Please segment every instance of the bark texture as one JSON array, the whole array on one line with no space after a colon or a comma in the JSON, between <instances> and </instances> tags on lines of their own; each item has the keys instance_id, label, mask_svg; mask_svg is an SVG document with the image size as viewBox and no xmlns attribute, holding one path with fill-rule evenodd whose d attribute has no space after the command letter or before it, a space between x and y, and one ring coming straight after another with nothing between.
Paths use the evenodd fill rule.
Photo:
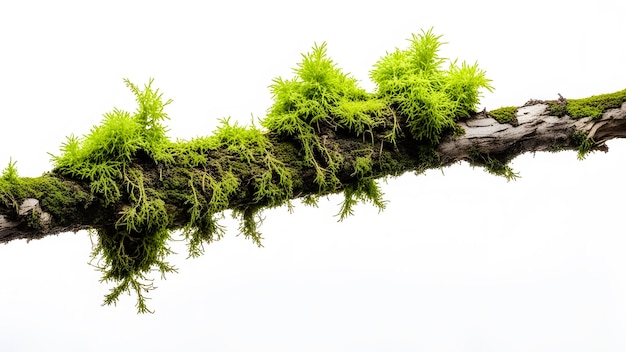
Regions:
<instances>
[{"instance_id":1,"label":"bark texture","mask_svg":"<svg viewBox=\"0 0 626 352\"><path fill-rule=\"evenodd\" d=\"M586 133L589 138L593 139L593 150L609 151L605 144L608 140L626 137L626 103L622 104L620 108L609 109L604 112L601 117L593 119L588 117L577 119L573 119L568 116L559 117L550 114L550 105L546 102L540 102L536 101L518 108L516 115L517 126L499 123L485 112L476 114L470 120L458 122L466 131L465 135L458 138L448 138L437 147L443 167L462 160L471 161L470 151L473 147L483 153L502 156L509 160L521 154L528 152L570 150L576 150L579 146L573 135L577 131Z\"/></svg>"},{"instance_id":2,"label":"bark texture","mask_svg":"<svg viewBox=\"0 0 626 352\"><path fill-rule=\"evenodd\" d=\"M559 101L531 101L518 108L512 123L500 123L486 111L474 114L471 118L458 123L465 132L462 136L447 136L433 150L437 152L426 161L419 144L409 138L400 138L395 145L383 141L382 135L374 133L373 139L344 135L329 128L321 129L321 140L342 156L343 161L338 176L343 186L355 183L354 161L364 149L373 152L372 178L394 176L410 171L420 171L429 167L444 167L460 161L486 165L486 160L495 160L504 165L516 156L526 152L572 150L581 149L580 132L585 134L592 150L607 150L605 142L611 139L626 137L626 102L617 108L605 109L601 116L593 118L587 117L574 119L568 115L556 116L552 107ZM114 226L119 214L127 204L120 203L105 207L90 194L90 185L86 181L68 178L51 171L37 178L21 178L18 182L29 185L16 194L0 188L0 244L19 239L35 239L64 232ZM182 170L158 165L139 155L133 163L147 175L146 182L149 186L160 190L167 209L172 230L182 227L189 219L188 205L177 194L190 192L189 183L176 181L188 176L195 170ZM295 141L271 135L275 156L295 171L294 198L320 193L314 181L315 171L303 162L300 148ZM239 165L237 160L224 151L207 151L208 159L215 160L224 168L234 170L241 181L254 177L253 171ZM254 188L244 181L239 192L228 201L231 206L245 210L249 204L255 204ZM400 118L400 128L404 127Z\"/></svg>"}]
</instances>

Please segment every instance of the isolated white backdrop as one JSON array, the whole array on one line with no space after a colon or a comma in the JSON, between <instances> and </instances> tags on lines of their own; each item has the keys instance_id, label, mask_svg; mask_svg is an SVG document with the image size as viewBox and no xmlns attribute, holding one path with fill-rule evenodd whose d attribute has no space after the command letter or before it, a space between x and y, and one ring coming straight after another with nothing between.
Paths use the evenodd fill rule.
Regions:
<instances>
[{"instance_id":1,"label":"isolated white backdrop","mask_svg":"<svg viewBox=\"0 0 626 352\"><path fill-rule=\"evenodd\" d=\"M626 268L623 212L626 142L615 141L608 154L596 153L579 163L574 153L524 155L512 163L523 178L510 183L463 164L417 176L409 174L388 181L384 188L389 209L379 214L367 205L358 208L355 216L337 224L338 195L322 201L318 210L297 204L294 215L281 208L266 212L264 249L237 236L237 225L227 218L228 236L207 248L201 259L185 260L184 244L173 243L179 254L173 261L181 272L156 283L150 304L156 314L136 316L133 297L124 297L117 307L100 307L108 286L98 283L99 273L87 264L91 243L85 232L62 234L26 244L23 240L0 246L0 351L210 350L223 351L553 351L626 350ZM530 98L581 97L624 89L626 53L623 44L625 3L621 1L526 1L518 3L482 1L332 1L307 2L285 1L232 1L219 5L196 1L28 1L0 2L0 165L15 159L21 176L37 176L51 168L48 152L55 153L67 134L84 134L114 107L133 111L133 95L123 86L122 77L143 85L151 76L166 98L175 99L168 109L170 137L186 139L212 133L218 118L229 116L244 123L263 116L272 101L267 86L276 76L291 77L291 70L313 43L327 41L330 56L371 90L367 72L384 52L405 46L410 35L431 27L448 42L442 55L481 64L497 89L484 97L482 105L490 109L508 105L520 105Z\"/></svg>"}]
</instances>

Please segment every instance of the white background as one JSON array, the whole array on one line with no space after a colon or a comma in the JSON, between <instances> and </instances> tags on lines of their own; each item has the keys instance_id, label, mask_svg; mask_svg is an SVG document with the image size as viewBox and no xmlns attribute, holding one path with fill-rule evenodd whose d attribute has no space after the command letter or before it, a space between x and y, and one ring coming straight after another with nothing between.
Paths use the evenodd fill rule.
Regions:
<instances>
[{"instance_id":1,"label":"white background","mask_svg":"<svg viewBox=\"0 0 626 352\"><path fill-rule=\"evenodd\" d=\"M100 275L88 263L91 241L85 232L63 234L28 243L19 240L0 247L0 351L251 351L621 351L626 349L626 242L623 219L626 142L610 142L610 153L596 153L579 163L574 153L523 155L511 164L523 177L510 183L463 164L417 176L410 174L388 180L384 188L389 209L380 214L369 206L358 207L356 215L339 224L335 216L342 198L334 196L322 201L317 209L296 204L295 214L281 208L265 212L263 249L237 235L237 224L227 218L228 234L223 240L210 246L202 258L187 261L183 243L173 243L179 254L171 260L180 270L165 281L156 280L149 304L156 314L137 316L133 297L124 296L116 308L99 306L110 287L98 282ZM123 77L143 86L151 76L166 98L175 99L168 109L171 139L211 134L218 118L228 116L247 123L252 115L261 119L272 102L268 87L274 77L291 78L291 70L313 43L327 41L330 57L371 91L368 72L381 55L407 44L409 35L431 27L444 38L443 56L478 62L492 80L497 91L485 95L482 104L490 110L504 105L521 105L529 99L577 98L626 88L625 3L619 0L494 2L490 1L221 1L222 6L198 1L2 1L0 7L0 166L15 159L21 176L37 176L51 168L48 152L55 153L67 134L83 135L113 107L134 111L133 95L123 86Z\"/></svg>"}]
</instances>

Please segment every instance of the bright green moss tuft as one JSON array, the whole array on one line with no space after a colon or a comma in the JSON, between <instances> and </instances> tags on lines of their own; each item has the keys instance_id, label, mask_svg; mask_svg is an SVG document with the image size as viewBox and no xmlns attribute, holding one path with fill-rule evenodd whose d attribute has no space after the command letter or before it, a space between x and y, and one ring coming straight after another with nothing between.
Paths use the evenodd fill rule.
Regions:
<instances>
[{"instance_id":1,"label":"bright green moss tuft","mask_svg":"<svg viewBox=\"0 0 626 352\"><path fill-rule=\"evenodd\" d=\"M161 96L158 91L151 88L152 80L141 91L126 79L126 84L135 94L139 107L134 114L116 109L109 113L105 114L101 124L93 127L89 134L82 138L71 135L61 147L61 156L53 156L56 172L69 176L91 181L91 192L100 198L105 206L120 200L121 194L119 184L123 184L127 176L125 170L140 150L152 157L156 161L162 161L169 160L169 155L164 152L169 142L165 134L165 129L160 122L168 117L163 111L163 107L170 103L170 99L164 103L160 100Z\"/></svg>"},{"instance_id":2,"label":"bright green moss tuft","mask_svg":"<svg viewBox=\"0 0 626 352\"><path fill-rule=\"evenodd\" d=\"M61 148L61 156L52 156L57 173L89 182L92 196L107 208L120 201L128 205L121 209L115 227L93 229L98 238L92 253L103 273L103 280L118 283L104 301L108 304L115 303L122 293L134 291L138 297L137 307L139 312L148 312L143 294L151 288L145 281L146 274L155 268L163 274L175 270L163 261L170 252L168 245L170 218L164 202L156 191L147 185L142 169L133 165L136 158L146 156L156 163L173 162L173 156L167 152L170 145L162 121L168 118L163 109L172 101L162 101L160 92L152 88L152 80L141 89L125 79L127 87L134 93L139 108L133 113L115 109L105 114L101 124L92 128L89 134L81 138L70 136Z\"/></svg>"},{"instance_id":3,"label":"bright green moss tuft","mask_svg":"<svg viewBox=\"0 0 626 352\"><path fill-rule=\"evenodd\" d=\"M371 156L367 156L369 157L357 157L354 163L354 172L351 176L356 176L359 178L363 178L370 174L372 169L372 160Z\"/></svg>"},{"instance_id":4,"label":"bright green moss tuft","mask_svg":"<svg viewBox=\"0 0 626 352\"><path fill-rule=\"evenodd\" d=\"M274 102L262 124L269 131L294 138L300 144L307 163L315 169L317 183L322 191L332 191L340 187L336 177L341 159L328 145L322 143L320 135L324 133L324 128L347 131L356 135L369 133L373 137L373 129L384 125L389 127L384 139L395 144L402 133L395 111L399 112L414 140L435 146L445 134L457 135L463 133L456 121L470 116L475 110L479 101L481 89L493 90L485 73L474 64L451 62L447 69L440 68L445 61L438 54L441 45L440 36L436 36L430 30L413 36L408 49L395 51L378 60L370 76L378 86L376 95L368 94L356 85L356 81L341 71L327 55L326 45L314 46L312 52L305 54L295 70L296 77L289 80L277 78L271 86Z\"/></svg>"},{"instance_id":5,"label":"bright green moss tuft","mask_svg":"<svg viewBox=\"0 0 626 352\"><path fill-rule=\"evenodd\" d=\"M6 168L5 168L0 176L0 179L5 180L3 181L14 183L19 181L19 177L16 166L16 162L11 159L10 160Z\"/></svg>"},{"instance_id":6,"label":"bright green moss tuft","mask_svg":"<svg viewBox=\"0 0 626 352\"><path fill-rule=\"evenodd\" d=\"M387 104L384 100L371 98L367 100L357 100L341 99L336 106L331 108L330 112L335 118L336 123L340 126L358 135L368 132L371 134L373 128L383 124L381 117L387 106Z\"/></svg>"},{"instance_id":7,"label":"bright green moss tuft","mask_svg":"<svg viewBox=\"0 0 626 352\"><path fill-rule=\"evenodd\" d=\"M320 136L321 129L328 128L335 130L342 130L358 135L368 132L372 135L372 129L384 122L381 117L388 104L384 101L374 98L358 87L355 79L342 72L327 55L326 44L320 46L315 45L310 53L304 54L302 62L294 70L296 77L290 80L277 78L271 86L274 102L262 124L268 130L277 134L294 138L300 143L307 164L313 167L316 173L315 181L319 186L321 192L335 191L341 186L337 176L342 157L323 142Z\"/></svg>"},{"instance_id":8,"label":"bright green moss tuft","mask_svg":"<svg viewBox=\"0 0 626 352\"><path fill-rule=\"evenodd\" d=\"M267 154L271 146L266 134L264 133L253 124L249 127L239 126L237 122L231 124L229 118L220 120L220 125L212 136L208 137L205 141L207 144L205 149L212 150L216 150L223 148L232 153L240 156L241 159L249 163L255 161L255 156Z\"/></svg>"},{"instance_id":9,"label":"bright green moss tuft","mask_svg":"<svg viewBox=\"0 0 626 352\"><path fill-rule=\"evenodd\" d=\"M355 79L342 72L328 56L326 46L324 42L321 46L315 45L310 53L303 55L303 60L294 71L297 77L291 80L276 79L270 87L274 98L274 103L263 122L263 126L270 130L290 135L296 135L300 131L298 125L300 121L310 125L324 121L331 121L333 112L337 113L348 119L354 119L353 123L359 126L363 124L368 125L369 117L362 114L361 112L380 108L367 101L369 96L364 90L358 87ZM353 102L363 102L363 106L354 105ZM348 124L340 127L349 128Z\"/></svg>"},{"instance_id":10,"label":"bright green moss tuft","mask_svg":"<svg viewBox=\"0 0 626 352\"><path fill-rule=\"evenodd\" d=\"M591 117L593 119L601 117L604 111L613 108L619 108L626 100L626 89L618 92L589 97L590 98L568 100L567 108L569 115L573 118Z\"/></svg>"},{"instance_id":11,"label":"bright green moss tuft","mask_svg":"<svg viewBox=\"0 0 626 352\"><path fill-rule=\"evenodd\" d=\"M20 187L20 181L19 176L17 170L15 166L16 162L11 159L6 167L0 176L0 202L4 207L11 208L17 208L18 204L17 199L15 199L19 197Z\"/></svg>"},{"instance_id":12,"label":"bright green moss tuft","mask_svg":"<svg viewBox=\"0 0 626 352\"><path fill-rule=\"evenodd\" d=\"M588 117L592 119L600 118L607 109L618 108L626 101L626 90L608 94L604 94L581 99L561 99L557 101L548 102L551 115L562 116L569 115L571 118L576 119Z\"/></svg>"},{"instance_id":13,"label":"bright green moss tuft","mask_svg":"<svg viewBox=\"0 0 626 352\"><path fill-rule=\"evenodd\" d=\"M513 125L517 125L516 112L517 114L517 107L512 106L508 106L493 110L488 112L488 115L492 117L501 124L508 123Z\"/></svg>"},{"instance_id":14,"label":"bright green moss tuft","mask_svg":"<svg viewBox=\"0 0 626 352\"><path fill-rule=\"evenodd\" d=\"M114 209L117 219L113 227L92 229L97 236L92 255L103 274L103 280L116 283L105 299L106 304L115 304L123 292L136 293L138 312L149 312L144 294L152 288L147 276L154 269L163 275L176 270L164 261L171 252L168 243L173 214L166 209L164 196L183 202L190 219L183 229L183 235L187 241L190 257L202 254L204 243L210 243L222 237L223 229L217 222L220 213L227 209L232 209L231 200L241 192L240 181L231 170L224 170L219 160L206 158L208 153L215 152L230 161L229 167L241 174L250 176L254 193L255 209L233 209L241 216L241 232L260 246L260 235L256 229L259 219L257 215L263 208L277 206L289 201L293 195L293 172L273 155L273 146L266 133L254 126L244 127L225 119L212 136L174 143L168 139L162 121L168 118L163 109L172 101L163 101L160 93L151 86L152 80L141 89L126 80L127 85L136 97L138 108L134 113L118 110L105 114L101 123L82 138L70 136L61 148L61 155L53 157L56 173L88 182L93 199L105 208ZM163 181L163 175L147 175L141 165L146 162L155 165L160 173L167 166L187 171L185 175L171 175L164 184L165 191L155 189L156 184ZM0 200L7 204L16 202L11 198L22 189L13 187L10 193L0 193ZM0 179L1 183L8 183L16 177L13 162ZM171 185L173 189L188 189L188 194L171 194L166 185ZM204 172L197 170L204 166Z\"/></svg>"},{"instance_id":15,"label":"bright green moss tuft","mask_svg":"<svg viewBox=\"0 0 626 352\"><path fill-rule=\"evenodd\" d=\"M440 36L436 36L430 30L419 35L413 35L408 49L404 50L397 49L380 59L371 72L371 78L378 86L378 96L387 100L405 117L412 137L419 141L434 144L438 144L442 136L455 130L457 120L469 117L475 110L480 98L480 89L492 90L490 82L476 64L470 65L464 62L460 66L455 61L451 62L447 70L441 69L444 59L437 55L441 45Z\"/></svg>"}]
</instances>

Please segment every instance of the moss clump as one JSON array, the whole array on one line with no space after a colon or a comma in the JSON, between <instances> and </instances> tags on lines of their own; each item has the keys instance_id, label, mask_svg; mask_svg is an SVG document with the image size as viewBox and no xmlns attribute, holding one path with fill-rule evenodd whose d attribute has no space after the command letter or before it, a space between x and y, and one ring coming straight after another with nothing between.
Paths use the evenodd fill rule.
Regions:
<instances>
[{"instance_id":1,"label":"moss clump","mask_svg":"<svg viewBox=\"0 0 626 352\"><path fill-rule=\"evenodd\" d=\"M54 218L56 223L67 224L78 223L81 219L77 218L77 215L69 209L74 204L83 204L87 207L91 204L92 196L81 189L77 188L62 180L49 174L45 174L39 177L35 178L24 177L20 178L17 170L15 161L10 160L8 166L5 168L0 176L0 206L17 211L20 205L27 198L33 198L38 199L41 203L40 205ZM31 218L27 220L27 224L30 229L37 230L43 229L39 221L41 220L37 214L31 212Z\"/></svg>"},{"instance_id":2,"label":"moss clump","mask_svg":"<svg viewBox=\"0 0 626 352\"><path fill-rule=\"evenodd\" d=\"M493 110L488 112L488 115L493 118L501 124L508 123L514 126L518 125L517 118L516 120L517 107L512 106L508 106Z\"/></svg>"},{"instance_id":3,"label":"moss clump","mask_svg":"<svg viewBox=\"0 0 626 352\"><path fill-rule=\"evenodd\" d=\"M357 194L370 200L375 205L381 204L376 197L376 192L359 192L371 188L374 182L366 187L358 183L370 177L363 167L369 157L357 159L354 169L358 175L356 186L342 185L337 176L344 162L336 146L326 138L337 132L357 135L370 135L374 142L374 129L387 128L383 140L395 143L402 134L399 120L403 121L408 127L412 138L430 150L448 133L462 134L456 121L470 116L479 102L480 89L493 90L484 72L475 65L450 63L448 69L440 69L445 60L439 57L440 37L429 31L413 36L408 49L396 51L385 56L375 64L370 76L378 86L376 94L369 94L357 85L356 80L341 71L327 55L326 45L314 46L312 52L303 55L303 59L294 70L296 77L289 80L277 78L271 87L275 102L261 124L271 132L295 139L301 146L305 162L314 168L320 193L331 192L349 187L355 191L346 195L345 210L340 213L348 215L353 195Z\"/></svg>"},{"instance_id":4,"label":"moss clump","mask_svg":"<svg viewBox=\"0 0 626 352\"><path fill-rule=\"evenodd\" d=\"M82 139L71 134L61 148L61 156L52 155L55 166L55 171L61 174L85 180L89 180L92 193L106 206L119 200L122 193L119 184L128 183L127 170L132 163L134 158L141 152L145 153L155 161L166 161L170 156L164 151L168 145L168 141L165 135L165 129L160 122L169 118L162 109L172 101L162 102L159 92L151 88L152 79L143 91L126 79L126 84L135 95L139 108L134 114L117 109L105 114L101 124L93 127L89 134Z\"/></svg>"},{"instance_id":5,"label":"moss clump","mask_svg":"<svg viewBox=\"0 0 626 352\"><path fill-rule=\"evenodd\" d=\"M305 162L314 168L316 173L315 182L319 185L320 191L333 191L342 187L337 176L342 161L340 155L322 140L322 130L340 130L357 135L368 133L372 136L372 129L383 123L382 116L387 103L375 98L358 87L355 79L342 72L328 56L325 43L320 46L315 45L310 53L303 55L303 60L294 71L297 76L289 81L278 77L271 86L274 102L262 124L269 131L297 140L302 148Z\"/></svg>"},{"instance_id":6,"label":"moss clump","mask_svg":"<svg viewBox=\"0 0 626 352\"><path fill-rule=\"evenodd\" d=\"M550 112L552 115L561 117L567 115L574 119L577 119L587 117L594 119L600 118L607 109L618 108L626 101L626 90L622 90L614 93L599 95L581 99L568 99L566 100L562 98L556 101L548 102Z\"/></svg>"},{"instance_id":7,"label":"moss clump","mask_svg":"<svg viewBox=\"0 0 626 352\"><path fill-rule=\"evenodd\" d=\"M340 70L327 55L326 43L319 46L315 45L311 52L303 55L303 59L294 70L296 77L288 80L277 78L271 86L274 102L262 124L271 133L296 140L300 146L304 157L304 162L315 170L315 181L319 188L319 195L346 188L339 179L338 175L345 161L338 150L339 146L329 138L338 132L358 136L368 136L374 142L374 129L385 124L385 115L389 110L387 102L368 93L357 85L356 80ZM359 176L364 177L372 171L363 167L372 160L367 158L358 160ZM364 197L377 193L372 191L358 194ZM378 188L373 180L368 189ZM345 206L350 209L352 203L345 201ZM265 179L270 180L270 175L266 175ZM373 204L381 204L377 200Z\"/></svg>"},{"instance_id":8,"label":"moss clump","mask_svg":"<svg viewBox=\"0 0 626 352\"><path fill-rule=\"evenodd\" d=\"M435 36L431 30L413 36L408 49L404 50L397 49L380 59L371 72L371 78L378 86L378 95L392 104L405 118L412 137L418 141L436 145L446 133L455 131L458 127L455 122L470 116L475 110L480 98L480 89L492 90L489 79L485 77L485 72L478 68L477 64L471 65L464 62L459 65L456 61L451 61L447 69L440 68L446 61L437 54L442 44L439 36Z\"/></svg>"},{"instance_id":9,"label":"moss clump","mask_svg":"<svg viewBox=\"0 0 626 352\"><path fill-rule=\"evenodd\" d=\"M561 117L565 116L568 114L567 103L564 99L563 101L551 101L547 102L548 104L550 114L554 116Z\"/></svg>"},{"instance_id":10,"label":"moss clump","mask_svg":"<svg viewBox=\"0 0 626 352\"><path fill-rule=\"evenodd\" d=\"M117 284L105 298L105 304L114 304L122 293L133 291L137 297L138 312L148 312L145 295L152 287L147 275L154 269L164 275L176 270L164 260L171 252L168 245L174 215L168 212L166 201L176 201L186 210L188 221L183 227L183 233L188 243L190 256L200 256L204 244L221 238L223 231L216 220L216 215L229 208L241 217L241 232L260 246L260 235L257 230L258 214L263 208L281 205L293 196L293 172L273 155L273 146L266 133L255 127L243 127L224 118L214 135L189 141L173 142L167 138L162 121L168 118L163 109L171 100L163 101L160 93L152 88L152 79L142 90L127 80L127 85L136 97L138 108L134 113L118 110L105 114L102 122L82 138L70 136L61 148L61 155L53 157L56 173L68 177L86 181L90 189L90 195L114 222L112 226L92 229L96 238L92 256L103 273L103 280ZM254 193L254 206L233 206L231 199L246 191ZM248 176L250 189L242 190L240 179L242 175ZM12 163L3 178L12 181L14 172ZM183 175L161 174L173 169L182 170ZM209 159L210 153L222 154L223 158ZM220 163L228 159L228 170ZM167 189L177 189L174 195ZM186 189L187 193L181 194L179 189ZM156 174L148 169L159 170Z\"/></svg>"},{"instance_id":11,"label":"moss clump","mask_svg":"<svg viewBox=\"0 0 626 352\"><path fill-rule=\"evenodd\" d=\"M117 213L118 219L112 227L94 229L97 239L93 252L93 258L99 261L98 265L103 272L103 281L112 281L118 283L104 299L107 304L115 303L121 294L133 290L138 297L137 306L140 313L149 311L145 303L144 293L152 287L146 280L146 274L156 267L163 275L175 270L164 261L170 251L168 245L170 217L159 194L149 185L141 167L136 163L137 159L147 158L154 163L172 162L172 157L167 151L170 144L161 121L169 119L163 108L172 101L162 101L160 92L151 88L152 80L142 90L126 79L126 86L134 93L138 106L137 112L132 113L116 109L105 115L101 124L93 128L83 139L71 135L61 147L62 155L53 157L56 173L89 182L91 194L103 207L116 209L118 202L125 204Z\"/></svg>"}]
</instances>

